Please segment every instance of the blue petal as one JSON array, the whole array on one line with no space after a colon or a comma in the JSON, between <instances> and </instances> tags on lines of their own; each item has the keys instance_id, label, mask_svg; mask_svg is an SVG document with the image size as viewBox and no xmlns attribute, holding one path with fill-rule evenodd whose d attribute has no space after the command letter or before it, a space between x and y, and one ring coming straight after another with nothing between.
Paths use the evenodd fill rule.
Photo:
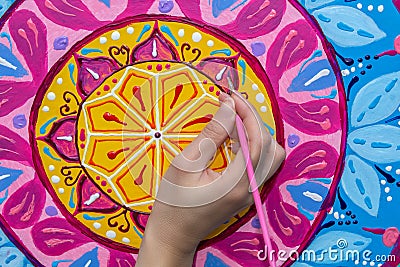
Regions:
<instances>
[{"instance_id":1,"label":"blue petal","mask_svg":"<svg viewBox=\"0 0 400 267\"><path fill-rule=\"evenodd\" d=\"M351 122L354 127L359 127L375 123L386 118L395 112L400 102L400 94L398 93L400 90L400 72L394 72L377 78L370 82L358 91L351 109Z\"/></svg>"},{"instance_id":2,"label":"blue petal","mask_svg":"<svg viewBox=\"0 0 400 267\"><path fill-rule=\"evenodd\" d=\"M378 163L389 163L396 162L400 160L400 128L388 125L382 125L380 124L378 125L367 126L356 130L350 133L348 137L348 143L351 149L355 152L360 156L368 160Z\"/></svg>"},{"instance_id":3,"label":"blue petal","mask_svg":"<svg viewBox=\"0 0 400 267\"><path fill-rule=\"evenodd\" d=\"M352 251L358 251L362 252L371 242L371 239L364 237L360 235L349 232L339 231L331 231L325 234L320 235L315 239L307 249L307 251L312 251L316 253L315 257L310 253L303 253L304 257L300 260L310 263L314 264L334 264L334 266L339 266L338 263L344 261L346 266L354 266L351 264L352 258ZM328 251L332 251L332 249L337 249L336 257L329 257ZM341 254L344 257L340 257Z\"/></svg>"},{"instance_id":4,"label":"blue petal","mask_svg":"<svg viewBox=\"0 0 400 267\"><path fill-rule=\"evenodd\" d=\"M381 30L377 26L373 19L361 11L355 8L347 6L340 6L336 5L334 6L330 6L314 11L312 14L318 21L326 36L336 44L343 47L358 46L366 45L386 37L386 34Z\"/></svg>"},{"instance_id":5,"label":"blue petal","mask_svg":"<svg viewBox=\"0 0 400 267\"><path fill-rule=\"evenodd\" d=\"M84 254L78 259L71 264L70 267L83 267L81 266L90 267L99 267L98 253L98 249L97 247L92 250Z\"/></svg>"},{"instance_id":6,"label":"blue petal","mask_svg":"<svg viewBox=\"0 0 400 267\"><path fill-rule=\"evenodd\" d=\"M234 4L237 0L213 0L212 3L212 12L214 17L217 18L223 11L227 9Z\"/></svg>"},{"instance_id":7,"label":"blue petal","mask_svg":"<svg viewBox=\"0 0 400 267\"><path fill-rule=\"evenodd\" d=\"M204 267L230 267L225 263L219 258L208 252L207 255L206 261Z\"/></svg>"},{"instance_id":8,"label":"blue petal","mask_svg":"<svg viewBox=\"0 0 400 267\"><path fill-rule=\"evenodd\" d=\"M380 196L381 194L378 175L372 167L357 157L358 156L350 155L346 159L346 166L341 180L341 184L344 191L350 200L355 204L364 210L372 216L376 216L378 212Z\"/></svg>"},{"instance_id":9,"label":"blue petal","mask_svg":"<svg viewBox=\"0 0 400 267\"><path fill-rule=\"evenodd\" d=\"M11 169L3 167L0 167L0 192L1 192L10 186L14 181L18 179L18 178L23 172L20 170Z\"/></svg>"},{"instance_id":10,"label":"blue petal","mask_svg":"<svg viewBox=\"0 0 400 267\"><path fill-rule=\"evenodd\" d=\"M317 212L320 208L328 192L328 188L325 187L318 183L310 181L306 181L305 183L298 185L288 185L287 188L293 199L296 202L301 206L306 209L313 212Z\"/></svg>"},{"instance_id":11,"label":"blue petal","mask_svg":"<svg viewBox=\"0 0 400 267\"><path fill-rule=\"evenodd\" d=\"M6 76L21 77L22 77L28 74L26 70L24 69L19 61L5 45L0 43L0 77Z\"/></svg>"},{"instance_id":12,"label":"blue petal","mask_svg":"<svg viewBox=\"0 0 400 267\"><path fill-rule=\"evenodd\" d=\"M334 86L336 83L336 78L328 60L325 59L311 63L298 74L298 76L294 78L291 84L287 89L290 93L294 92L311 91L316 91L328 88Z\"/></svg>"}]
</instances>

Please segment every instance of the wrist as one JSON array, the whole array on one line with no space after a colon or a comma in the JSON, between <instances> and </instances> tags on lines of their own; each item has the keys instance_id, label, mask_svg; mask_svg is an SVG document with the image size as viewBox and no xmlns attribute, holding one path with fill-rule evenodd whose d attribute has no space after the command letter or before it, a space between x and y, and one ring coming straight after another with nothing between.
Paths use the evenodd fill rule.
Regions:
<instances>
[{"instance_id":1,"label":"wrist","mask_svg":"<svg viewBox=\"0 0 400 267\"><path fill-rule=\"evenodd\" d=\"M190 267L193 265L193 261L196 250L197 245L186 245L182 244L178 246L169 242L165 242L163 238L151 232L146 230L142 242L137 260L136 267L147 266L156 266L169 267L175 266Z\"/></svg>"}]
</instances>

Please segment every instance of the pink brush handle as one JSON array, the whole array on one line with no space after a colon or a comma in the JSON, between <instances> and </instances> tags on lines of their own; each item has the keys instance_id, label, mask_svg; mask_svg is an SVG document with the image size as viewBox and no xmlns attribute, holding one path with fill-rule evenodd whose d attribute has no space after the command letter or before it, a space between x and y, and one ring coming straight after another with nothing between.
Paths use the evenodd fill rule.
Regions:
<instances>
[{"instance_id":1,"label":"pink brush handle","mask_svg":"<svg viewBox=\"0 0 400 267\"><path fill-rule=\"evenodd\" d=\"M264 242L268 249L268 251L266 251L270 265L271 267L276 267L273 253L269 258L268 253L273 250L270 238L268 232L266 218L266 214L264 210L256 181L253 166L251 161L250 154L247 139L243 123L240 117L236 114L236 124L240 143L241 149L244 155L246 162L246 167L250 185L256 208L261 227Z\"/></svg>"}]
</instances>

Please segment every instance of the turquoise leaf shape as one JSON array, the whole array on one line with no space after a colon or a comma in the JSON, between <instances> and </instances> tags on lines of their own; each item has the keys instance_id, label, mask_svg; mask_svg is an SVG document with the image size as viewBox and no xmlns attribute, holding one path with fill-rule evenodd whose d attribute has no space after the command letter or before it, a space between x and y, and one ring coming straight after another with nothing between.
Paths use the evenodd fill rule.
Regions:
<instances>
[{"instance_id":1,"label":"turquoise leaf shape","mask_svg":"<svg viewBox=\"0 0 400 267\"><path fill-rule=\"evenodd\" d=\"M344 47L354 47L366 45L377 41L387 36L383 31L379 29L374 20L360 10L352 7L335 5L322 8L311 13L318 21L325 35L333 42L339 46Z\"/></svg>"},{"instance_id":2,"label":"turquoise leaf shape","mask_svg":"<svg viewBox=\"0 0 400 267\"><path fill-rule=\"evenodd\" d=\"M381 76L373 80L363 87L357 94L354 100L351 110L351 124L355 127L359 127L375 123L387 118L389 116L398 108L400 101L400 72L395 72Z\"/></svg>"},{"instance_id":3,"label":"turquoise leaf shape","mask_svg":"<svg viewBox=\"0 0 400 267\"><path fill-rule=\"evenodd\" d=\"M18 179L18 178L23 172L20 170L11 169L3 167L0 167L0 192L1 192L9 187L14 181Z\"/></svg>"},{"instance_id":4,"label":"turquoise leaf shape","mask_svg":"<svg viewBox=\"0 0 400 267\"><path fill-rule=\"evenodd\" d=\"M342 231L331 231L329 232L318 236L311 244L300 256L300 262L312 263L312 265L318 264L331 265L338 266L338 263L344 262L345 266L352 266L351 262L353 254L352 251L357 251L360 253L370 244L372 239L364 237L360 235L354 233ZM331 258L327 252L333 250L337 250L337 253L332 253ZM363 255L359 255L360 257Z\"/></svg>"},{"instance_id":5,"label":"turquoise leaf shape","mask_svg":"<svg viewBox=\"0 0 400 267\"><path fill-rule=\"evenodd\" d=\"M341 184L342 188L350 200L355 204L364 210L372 216L377 216L379 207L381 191L380 190L379 178L376 172L373 168L358 157L353 155L346 156L346 164L343 175L341 180Z\"/></svg>"},{"instance_id":6,"label":"turquoise leaf shape","mask_svg":"<svg viewBox=\"0 0 400 267\"><path fill-rule=\"evenodd\" d=\"M360 128L350 133L348 137L348 143L351 149L355 152L361 157L376 163L389 163L396 162L400 160L400 128L389 125L384 125L378 124L380 125L365 126L367 127Z\"/></svg>"},{"instance_id":7,"label":"turquoise leaf shape","mask_svg":"<svg viewBox=\"0 0 400 267\"><path fill-rule=\"evenodd\" d=\"M22 77L28 74L26 70L24 69L22 65L12 52L10 51L9 47L5 46L5 45L0 43L0 77L6 76L19 77L17 78Z\"/></svg>"}]
</instances>

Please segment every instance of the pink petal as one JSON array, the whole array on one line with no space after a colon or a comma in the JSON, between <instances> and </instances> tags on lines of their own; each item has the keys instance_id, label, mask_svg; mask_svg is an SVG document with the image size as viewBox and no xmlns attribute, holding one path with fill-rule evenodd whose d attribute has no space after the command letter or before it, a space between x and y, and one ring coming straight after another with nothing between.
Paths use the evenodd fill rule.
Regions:
<instances>
[{"instance_id":1,"label":"pink petal","mask_svg":"<svg viewBox=\"0 0 400 267\"><path fill-rule=\"evenodd\" d=\"M3 211L3 215L8 224L12 227L18 229L24 229L29 227L36 223L42 214L45 202L45 192L42 185L37 176L36 175L35 179L27 183L22 186L14 193L10 197L5 204Z\"/></svg>"},{"instance_id":2,"label":"pink petal","mask_svg":"<svg viewBox=\"0 0 400 267\"><path fill-rule=\"evenodd\" d=\"M63 0L35 0L36 3L40 10L48 19L57 24L74 30L84 29L87 30L94 30L108 22L102 22L97 20L83 2L79 0L71 0L67 1Z\"/></svg>"},{"instance_id":3,"label":"pink petal","mask_svg":"<svg viewBox=\"0 0 400 267\"><path fill-rule=\"evenodd\" d=\"M33 78L32 86L40 85L47 71L47 30L44 24L33 12L26 10L20 10L13 13L9 21L10 34L15 42L18 49L24 58L32 74Z\"/></svg>"},{"instance_id":4,"label":"pink petal","mask_svg":"<svg viewBox=\"0 0 400 267\"><path fill-rule=\"evenodd\" d=\"M0 125L0 160L4 160L17 161L28 166L32 166L32 159L31 148L27 142L17 134L7 128L7 127Z\"/></svg>"},{"instance_id":5,"label":"pink petal","mask_svg":"<svg viewBox=\"0 0 400 267\"><path fill-rule=\"evenodd\" d=\"M284 120L297 129L309 135L324 135L333 133L337 131L341 128L341 122L339 108L336 102L326 99L312 101L301 104L294 103L286 101L284 98L279 98L280 107Z\"/></svg>"},{"instance_id":6,"label":"pink petal","mask_svg":"<svg viewBox=\"0 0 400 267\"><path fill-rule=\"evenodd\" d=\"M317 48L317 39L315 34L309 34L316 31L304 20L299 20L288 25L282 29L273 42L268 52L266 65L266 69L272 84L274 85L274 88L278 89L278 83L284 72L288 69L298 64L309 57L313 51Z\"/></svg>"}]
</instances>

